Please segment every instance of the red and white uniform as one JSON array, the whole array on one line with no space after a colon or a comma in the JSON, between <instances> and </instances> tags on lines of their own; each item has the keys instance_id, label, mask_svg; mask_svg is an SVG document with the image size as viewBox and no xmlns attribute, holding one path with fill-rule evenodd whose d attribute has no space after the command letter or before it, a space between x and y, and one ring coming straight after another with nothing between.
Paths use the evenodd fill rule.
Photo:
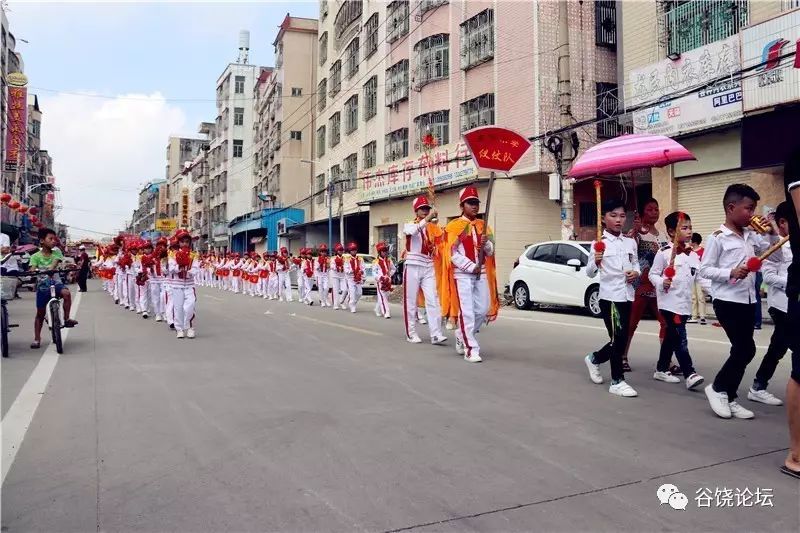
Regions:
<instances>
[{"instance_id":1,"label":"red and white uniform","mask_svg":"<svg viewBox=\"0 0 800 533\"><path fill-rule=\"evenodd\" d=\"M404 318L406 334L409 339L418 337L416 330L417 316L417 297L420 287L424 295L427 317L431 339L437 339L442 337L441 324L441 311L437 289L433 259L436 244L429 238L427 228L428 222L424 219L416 219L404 225L403 230L405 237L405 259L403 275L404 280L403 284Z\"/></svg>"},{"instance_id":2,"label":"red and white uniform","mask_svg":"<svg viewBox=\"0 0 800 533\"><path fill-rule=\"evenodd\" d=\"M282 301L292 302L293 300L290 276L290 272L294 270L295 266L288 254L288 253L280 255L277 260L278 278L278 286L279 300Z\"/></svg>"},{"instance_id":3,"label":"red and white uniform","mask_svg":"<svg viewBox=\"0 0 800 533\"><path fill-rule=\"evenodd\" d=\"M169 284L169 288L174 307L175 327L178 332L185 331L193 328L193 321L195 317L195 306L196 300L195 279L199 271L199 261L195 253L191 252L192 260L190 266L186 268L181 268L176 261L176 252L170 252L168 260L168 267L171 278Z\"/></svg>"},{"instance_id":4,"label":"red and white uniform","mask_svg":"<svg viewBox=\"0 0 800 533\"><path fill-rule=\"evenodd\" d=\"M363 285L365 273L363 260L354 253L352 253L344 256L344 268L348 291L349 302L349 306L351 313L355 313L357 309L357 304L361 297L363 292Z\"/></svg>"},{"instance_id":5,"label":"red and white uniform","mask_svg":"<svg viewBox=\"0 0 800 533\"><path fill-rule=\"evenodd\" d=\"M268 267L268 283L267 287L268 289L267 296L269 300L277 300L279 297L279 280L277 260L275 257L271 257L267 263Z\"/></svg>"},{"instance_id":6,"label":"red and white uniform","mask_svg":"<svg viewBox=\"0 0 800 533\"><path fill-rule=\"evenodd\" d=\"M333 306L334 310L339 309L345 309L344 302L348 289L345 273L345 267L346 259L344 255L335 254L330 261L330 275L332 286Z\"/></svg>"},{"instance_id":7,"label":"red and white uniform","mask_svg":"<svg viewBox=\"0 0 800 533\"><path fill-rule=\"evenodd\" d=\"M382 316L387 319L391 316L389 304L389 296L391 292L382 288L387 282L383 280L388 280L388 284L391 284L391 280L396 272L396 266L390 257L382 258L378 256L373 265L373 274L375 278L377 287L376 286L377 295L375 309L374 309L376 316Z\"/></svg>"},{"instance_id":8,"label":"red and white uniform","mask_svg":"<svg viewBox=\"0 0 800 533\"><path fill-rule=\"evenodd\" d=\"M325 255L320 255L314 259L314 269L317 285L320 303L321 307L329 307L330 303L328 297L330 273L330 258Z\"/></svg>"},{"instance_id":9,"label":"red and white uniform","mask_svg":"<svg viewBox=\"0 0 800 533\"><path fill-rule=\"evenodd\" d=\"M166 258L155 260L153 266L149 268L148 274L149 278L150 305L155 315L155 320L160 321L166 319L166 314L165 310L166 302L166 291L165 287L166 281L167 267L168 267Z\"/></svg>"}]
</instances>

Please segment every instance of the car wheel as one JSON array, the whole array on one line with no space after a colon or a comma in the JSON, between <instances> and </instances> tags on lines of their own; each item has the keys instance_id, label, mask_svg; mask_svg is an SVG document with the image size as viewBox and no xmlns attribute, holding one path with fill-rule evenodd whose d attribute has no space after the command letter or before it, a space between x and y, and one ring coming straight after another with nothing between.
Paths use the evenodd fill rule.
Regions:
<instances>
[{"instance_id":1,"label":"car wheel","mask_svg":"<svg viewBox=\"0 0 800 533\"><path fill-rule=\"evenodd\" d=\"M592 286L587 292L586 299L586 307L589 312L593 317L598 318L602 316L600 305L599 290L599 286Z\"/></svg>"},{"instance_id":2,"label":"car wheel","mask_svg":"<svg viewBox=\"0 0 800 533\"><path fill-rule=\"evenodd\" d=\"M514 287L513 298L514 303L517 309L523 310L527 310L532 307L532 303L530 300L530 294L527 285L523 282L517 282Z\"/></svg>"}]
</instances>

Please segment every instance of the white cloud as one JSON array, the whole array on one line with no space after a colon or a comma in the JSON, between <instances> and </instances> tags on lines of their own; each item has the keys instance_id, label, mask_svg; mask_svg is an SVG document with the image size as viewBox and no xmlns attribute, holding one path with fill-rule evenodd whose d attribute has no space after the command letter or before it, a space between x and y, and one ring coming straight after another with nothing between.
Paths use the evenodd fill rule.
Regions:
<instances>
[{"instance_id":1,"label":"white cloud","mask_svg":"<svg viewBox=\"0 0 800 533\"><path fill-rule=\"evenodd\" d=\"M138 190L148 181L165 177L167 139L170 135L189 132L184 112L179 108L169 104L160 93L147 94L125 94L113 99L65 94L49 97L45 95L39 98L42 114L42 147L48 150L54 160L53 171L60 191L59 200L63 208L57 220L71 226L71 237L98 236L75 228L109 233L122 228L138 201Z\"/></svg>"}]
</instances>

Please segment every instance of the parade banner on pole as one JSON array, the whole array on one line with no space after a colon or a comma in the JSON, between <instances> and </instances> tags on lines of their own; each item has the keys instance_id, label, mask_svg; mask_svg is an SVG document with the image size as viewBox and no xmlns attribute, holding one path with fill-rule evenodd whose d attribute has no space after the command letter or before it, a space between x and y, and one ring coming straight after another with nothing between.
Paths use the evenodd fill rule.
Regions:
<instances>
[{"instance_id":1,"label":"parade banner on pole","mask_svg":"<svg viewBox=\"0 0 800 533\"><path fill-rule=\"evenodd\" d=\"M8 86L8 107L6 121L7 125L5 169L12 171L24 167L26 151L27 130L27 79L23 73L12 73L7 76Z\"/></svg>"},{"instance_id":2,"label":"parade banner on pole","mask_svg":"<svg viewBox=\"0 0 800 533\"><path fill-rule=\"evenodd\" d=\"M521 135L511 130L494 126L486 126L473 129L464 133L464 140L471 151L475 163L480 169L507 173L519 162L531 146L531 142Z\"/></svg>"}]
</instances>

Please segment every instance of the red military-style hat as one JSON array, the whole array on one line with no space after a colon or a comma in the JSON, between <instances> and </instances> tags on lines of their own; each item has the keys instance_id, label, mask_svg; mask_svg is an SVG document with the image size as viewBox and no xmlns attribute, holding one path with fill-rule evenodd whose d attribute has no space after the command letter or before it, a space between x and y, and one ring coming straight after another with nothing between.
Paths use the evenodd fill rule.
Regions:
<instances>
[{"instance_id":1,"label":"red military-style hat","mask_svg":"<svg viewBox=\"0 0 800 533\"><path fill-rule=\"evenodd\" d=\"M156 243L157 246L168 246L168 242L167 238L162 236L163 237L158 238L157 242Z\"/></svg>"},{"instance_id":2,"label":"red military-style hat","mask_svg":"<svg viewBox=\"0 0 800 533\"><path fill-rule=\"evenodd\" d=\"M426 207L431 207L428 199L426 195L420 195L414 200L413 205L413 210L415 211L421 208Z\"/></svg>"},{"instance_id":3,"label":"red military-style hat","mask_svg":"<svg viewBox=\"0 0 800 533\"><path fill-rule=\"evenodd\" d=\"M174 238L176 241L180 241L182 239L187 238L191 239L191 235L188 231L184 229L180 229L175 233Z\"/></svg>"},{"instance_id":4,"label":"red military-style hat","mask_svg":"<svg viewBox=\"0 0 800 533\"><path fill-rule=\"evenodd\" d=\"M344 246L340 243L336 243L334 246L334 251L337 252L343 252L344 250Z\"/></svg>"},{"instance_id":5,"label":"red military-style hat","mask_svg":"<svg viewBox=\"0 0 800 533\"><path fill-rule=\"evenodd\" d=\"M353 242L350 242L347 246L347 250L350 251L356 251L358 250L358 246L357 243Z\"/></svg>"},{"instance_id":6,"label":"red military-style hat","mask_svg":"<svg viewBox=\"0 0 800 533\"><path fill-rule=\"evenodd\" d=\"M318 246L318 252L321 253L326 253L328 252L328 248L326 244L323 243Z\"/></svg>"},{"instance_id":7,"label":"red military-style hat","mask_svg":"<svg viewBox=\"0 0 800 533\"><path fill-rule=\"evenodd\" d=\"M283 254L288 253L288 251L287 247L281 247L280 249L280 253Z\"/></svg>"},{"instance_id":8,"label":"red military-style hat","mask_svg":"<svg viewBox=\"0 0 800 533\"><path fill-rule=\"evenodd\" d=\"M377 252L388 251L388 244L382 241L380 242L379 242L375 245L376 249Z\"/></svg>"},{"instance_id":9,"label":"red military-style hat","mask_svg":"<svg viewBox=\"0 0 800 533\"><path fill-rule=\"evenodd\" d=\"M472 199L479 200L478 192L475 186L467 186L460 191L459 200L461 204L468 200Z\"/></svg>"}]
</instances>

